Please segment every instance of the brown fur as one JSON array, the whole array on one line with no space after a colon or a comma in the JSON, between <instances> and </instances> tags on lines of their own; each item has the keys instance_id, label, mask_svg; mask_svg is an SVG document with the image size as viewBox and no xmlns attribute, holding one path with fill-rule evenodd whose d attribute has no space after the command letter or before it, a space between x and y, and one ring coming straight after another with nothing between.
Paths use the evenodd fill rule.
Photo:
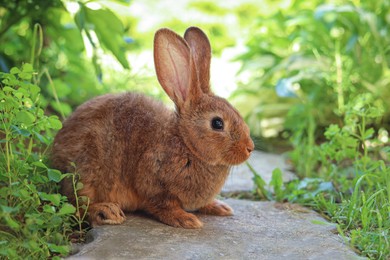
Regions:
<instances>
[{"instance_id":1,"label":"brown fur","mask_svg":"<svg viewBox=\"0 0 390 260\"><path fill-rule=\"evenodd\" d=\"M214 95L209 88L210 46L207 38L200 29L192 27L187 30L185 40L168 29L162 29L157 32L155 38L155 62L157 75L161 85L176 105L176 112L169 110L161 103L141 94L131 93L114 95L109 94L95 98L82 105L65 121L64 125L55 138L52 151L52 166L64 172L73 172L70 162L74 162L84 187L78 194L90 198L89 219L93 225L122 223L125 218L122 211L144 210L162 222L175 227L198 228L202 226L202 222L194 215L188 212L198 210L203 213L217 215L230 215L234 212L228 205L213 198L219 193L228 174L230 166L245 161L253 149L253 143L249 135L249 130L237 111L225 100ZM62 182L62 192L74 201L72 186L68 178ZM211 120L217 116L224 120L224 131L216 131L211 128Z\"/></svg>"}]
</instances>

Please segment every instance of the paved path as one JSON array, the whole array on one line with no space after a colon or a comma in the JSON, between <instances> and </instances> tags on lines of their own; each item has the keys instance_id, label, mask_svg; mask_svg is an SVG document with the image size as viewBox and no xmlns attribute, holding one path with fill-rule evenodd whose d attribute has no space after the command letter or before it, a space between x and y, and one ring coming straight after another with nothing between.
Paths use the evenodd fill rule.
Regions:
<instances>
[{"instance_id":1,"label":"paved path","mask_svg":"<svg viewBox=\"0 0 390 260\"><path fill-rule=\"evenodd\" d=\"M171 227L141 215L128 214L125 224L116 226L103 226L93 229L89 234L92 242L82 246L77 254L70 259L360 259L349 247L342 243L342 239L335 233L335 226L327 222L317 214L312 211L296 205L267 202L257 202L242 200L229 199L225 201L235 210L235 215L230 217L222 217L199 215L200 219L204 222L204 228L199 230L188 230ZM251 161L256 170L268 181L274 165L284 170L287 168L281 157L256 152ZM251 181L252 174L248 173L247 166L243 165L234 170L224 189L225 191L242 190L252 189L253 185ZM291 174L287 172L285 178L289 179L294 177ZM240 184L234 187L234 183Z\"/></svg>"}]
</instances>

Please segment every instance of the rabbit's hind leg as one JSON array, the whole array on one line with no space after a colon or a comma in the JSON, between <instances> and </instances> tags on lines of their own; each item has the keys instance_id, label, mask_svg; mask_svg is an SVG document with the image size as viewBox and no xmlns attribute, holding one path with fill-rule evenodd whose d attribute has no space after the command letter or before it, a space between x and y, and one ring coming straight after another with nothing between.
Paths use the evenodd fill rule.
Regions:
<instances>
[{"instance_id":1,"label":"rabbit's hind leg","mask_svg":"<svg viewBox=\"0 0 390 260\"><path fill-rule=\"evenodd\" d=\"M104 202L102 203L96 203L90 204L88 209L89 221L92 226L96 226L100 225L109 224L113 225L123 223L126 218L126 217L122 210L119 206L118 204L110 202Z\"/></svg>"}]
</instances>

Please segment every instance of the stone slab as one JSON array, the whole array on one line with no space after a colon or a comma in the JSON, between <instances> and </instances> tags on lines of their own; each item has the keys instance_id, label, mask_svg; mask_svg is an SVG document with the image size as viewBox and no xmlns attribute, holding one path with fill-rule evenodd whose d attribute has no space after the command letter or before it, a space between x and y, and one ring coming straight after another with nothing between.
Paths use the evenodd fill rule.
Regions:
<instances>
[{"instance_id":1,"label":"stone slab","mask_svg":"<svg viewBox=\"0 0 390 260\"><path fill-rule=\"evenodd\" d=\"M279 204L272 202L258 202L229 199L225 201L232 206L235 211L235 216L223 217L199 215L200 219L204 222L204 228L197 230L189 230L171 227L144 216L129 214L124 224L115 226L101 226L93 229L90 233L93 241L81 247L79 252L68 259L265 259L360 259L342 240L338 235L334 234L335 226L328 223L316 213L301 207L288 204Z\"/></svg>"}]
</instances>

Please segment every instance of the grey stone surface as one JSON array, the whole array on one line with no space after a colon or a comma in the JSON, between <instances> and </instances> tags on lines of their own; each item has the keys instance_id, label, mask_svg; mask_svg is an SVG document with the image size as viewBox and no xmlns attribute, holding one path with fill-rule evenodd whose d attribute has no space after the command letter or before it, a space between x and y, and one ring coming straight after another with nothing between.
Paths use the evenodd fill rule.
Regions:
<instances>
[{"instance_id":1,"label":"grey stone surface","mask_svg":"<svg viewBox=\"0 0 390 260\"><path fill-rule=\"evenodd\" d=\"M283 180L288 181L294 179L295 175L290 171L290 167L281 155L271 154L259 151L254 151L248 161L257 173L263 178L265 182L269 184L271 180L272 175L272 171L276 168L280 168L283 173ZM221 192L249 191L254 190L253 174L245 163L240 165L233 167L229 176Z\"/></svg>"},{"instance_id":2,"label":"grey stone surface","mask_svg":"<svg viewBox=\"0 0 390 260\"><path fill-rule=\"evenodd\" d=\"M170 227L147 217L133 214L127 216L126 223L116 226L103 226L93 229L90 233L94 240L83 246L77 254L69 259L355 259L359 258L349 247L343 244L341 238L333 233L335 227L328 223L317 214L304 208L287 204L276 204L272 202L257 202L229 199L225 201L233 207L236 215L229 217L223 217L199 215L200 219L204 222L204 228L197 230L189 230Z\"/></svg>"},{"instance_id":3,"label":"grey stone surface","mask_svg":"<svg viewBox=\"0 0 390 260\"><path fill-rule=\"evenodd\" d=\"M229 199L225 201L235 210L235 215L230 217L222 217L198 215L204 223L204 228L197 230L189 230L170 227L150 218L137 214L128 214L125 224L114 226L103 226L95 228L88 233L92 242L80 246L77 253L69 259L333 259L356 259L360 258L349 247L345 245L340 237L334 233L335 226L327 222L316 213L305 208L295 205ZM256 151L252 155L248 162L264 180L269 184L274 168L282 169L284 182L296 178L285 161L281 156ZM252 180L253 174L245 163L233 168L222 192L250 191L255 187Z\"/></svg>"}]
</instances>

